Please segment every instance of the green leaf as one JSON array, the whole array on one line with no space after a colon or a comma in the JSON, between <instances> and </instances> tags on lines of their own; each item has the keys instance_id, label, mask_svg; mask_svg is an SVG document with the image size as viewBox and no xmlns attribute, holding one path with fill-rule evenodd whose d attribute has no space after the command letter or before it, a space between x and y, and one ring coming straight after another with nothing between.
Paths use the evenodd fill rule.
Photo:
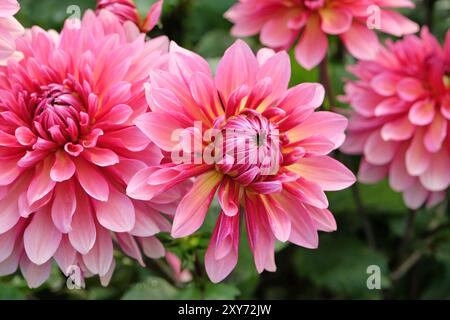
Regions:
<instances>
[{"instance_id":1,"label":"green leaf","mask_svg":"<svg viewBox=\"0 0 450 320\"><path fill-rule=\"evenodd\" d=\"M204 294L204 298L207 300L231 300L236 299L236 297L240 295L240 293L239 289L235 286L231 284L227 284L223 283L215 284L210 283L206 285L206 286Z\"/></svg>"},{"instance_id":2,"label":"green leaf","mask_svg":"<svg viewBox=\"0 0 450 320\"><path fill-rule=\"evenodd\" d=\"M367 268L372 265L379 266L381 270L381 286L385 289L390 286L389 273L387 262L387 258L380 252L370 250L365 244L353 237L332 235L322 235L319 249L315 250L308 250L306 249L297 251L294 261L300 277L307 278L315 285L321 287L330 291L338 297L345 298L369 298L374 299L381 298L381 290L369 290L367 287L367 280L369 276L367 272Z\"/></svg>"},{"instance_id":3,"label":"green leaf","mask_svg":"<svg viewBox=\"0 0 450 320\"><path fill-rule=\"evenodd\" d=\"M149 277L142 282L136 284L121 298L124 300L165 300L176 299L178 292L178 290L164 279L156 277Z\"/></svg>"}]
</instances>

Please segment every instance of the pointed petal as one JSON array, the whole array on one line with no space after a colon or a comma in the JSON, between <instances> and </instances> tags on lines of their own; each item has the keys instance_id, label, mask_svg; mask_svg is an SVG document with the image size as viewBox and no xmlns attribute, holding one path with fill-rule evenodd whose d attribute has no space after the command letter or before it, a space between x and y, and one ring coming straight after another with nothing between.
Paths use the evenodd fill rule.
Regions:
<instances>
[{"instance_id":1,"label":"pointed petal","mask_svg":"<svg viewBox=\"0 0 450 320\"><path fill-rule=\"evenodd\" d=\"M174 219L172 230L172 237L179 238L189 235L198 230L203 222L210 204L219 185L219 184L223 178L222 174L215 171L209 171L197 177L191 190L181 201L177 209Z\"/></svg>"}]
</instances>

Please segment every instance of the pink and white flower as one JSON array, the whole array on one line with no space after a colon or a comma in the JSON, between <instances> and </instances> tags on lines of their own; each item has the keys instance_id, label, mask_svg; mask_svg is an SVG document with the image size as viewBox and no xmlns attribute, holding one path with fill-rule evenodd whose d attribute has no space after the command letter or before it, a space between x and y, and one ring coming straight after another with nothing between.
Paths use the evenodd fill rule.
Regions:
<instances>
[{"instance_id":1,"label":"pink and white flower","mask_svg":"<svg viewBox=\"0 0 450 320\"><path fill-rule=\"evenodd\" d=\"M14 273L19 266L30 287L38 287L48 278L53 258L65 274L72 265L79 267L84 276L98 274L104 284L108 282L114 269L113 244L115 239L126 254L143 264L141 248L148 257L161 257L165 255L163 246L154 236L157 232L170 230L170 223L159 212L172 213L179 195L175 189L148 202L129 199L126 194L126 185L135 173L145 167L159 164L163 156L160 151L133 123L134 119L145 112L147 108L143 84L147 81L151 70L163 65L169 42L165 37L147 41L132 22L122 23L108 11L101 11L98 16L89 10L84 16L80 28L73 28L69 22L59 35L34 27L17 41L17 48L25 55L21 61L9 60L7 65L0 68L0 206L0 276Z\"/></svg>"},{"instance_id":2,"label":"pink and white flower","mask_svg":"<svg viewBox=\"0 0 450 320\"><path fill-rule=\"evenodd\" d=\"M19 3L15 0L0 0L0 65L6 64L6 60L15 54L15 52L17 56L16 49L15 40L23 34L24 30L22 26L13 16L19 11L20 7Z\"/></svg>"},{"instance_id":3,"label":"pink and white flower","mask_svg":"<svg viewBox=\"0 0 450 320\"><path fill-rule=\"evenodd\" d=\"M163 0L159 0L152 5L145 19L142 19L135 4L134 0L97 0L97 12L104 9L109 11L113 13L118 17L121 22L131 21L137 25L141 31L146 33L150 31L155 27L159 20L162 12Z\"/></svg>"},{"instance_id":4,"label":"pink and white flower","mask_svg":"<svg viewBox=\"0 0 450 320\"><path fill-rule=\"evenodd\" d=\"M318 65L324 58L328 50L328 35L338 35L350 53L356 58L365 60L374 58L379 47L379 43L374 28L378 28L383 32L397 36L418 32L419 26L416 24L390 8L411 8L415 6L411 0L264 0L240 0L224 15L235 24L232 30L233 36L251 36L259 33L261 41L264 45L276 49L288 49L298 42L295 48L295 53L297 60L303 67L310 69Z\"/></svg>"},{"instance_id":5,"label":"pink and white flower","mask_svg":"<svg viewBox=\"0 0 450 320\"><path fill-rule=\"evenodd\" d=\"M353 184L355 179L352 173L340 163L327 155L342 144L347 121L346 117L330 112L314 112L323 102L325 89L319 84L305 83L288 90L290 75L290 59L286 52L276 53L269 49L259 50L257 58L244 42L238 41L224 53L214 78L207 62L196 54L172 44L167 69L152 71L147 90L147 100L152 111L138 117L134 122L150 139L164 151L173 155L182 151L184 162L169 161L159 166L150 166L138 172L128 185L127 194L136 199L147 201L165 193L181 183L194 178L193 188L182 199L175 213L171 235L176 238L189 236L201 227L216 191L221 210L205 259L207 273L213 282L220 282L232 271L237 263L241 221L245 221L250 247L253 252L257 271L275 271L274 246L277 239L284 242L289 241L308 248L316 248L318 244L318 231L332 231L336 229L336 222L328 209L328 202L324 191L341 190ZM174 140L174 133L181 130L191 136L181 135L181 140ZM249 161L254 151L263 156L255 161ZM206 154L213 155L214 163L206 161ZM203 141L196 145L201 132L205 132ZM229 135L230 129L239 135ZM270 166L272 160L278 165ZM224 148L226 153L219 156Z\"/></svg>"},{"instance_id":6,"label":"pink and white flower","mask_svg":"<svg viewBox=\"0 0 450 320\"><path fill-rule=\"evenodd\" d=\"M348 133L348 138L342 148L344 152L351 154L360 154L364 155L359 172L359 181L367 183L374 183L388 176L390 185L395 191L403 192L404 201L409 208L417 209L426 203L431 206L443 200L446 190L450 185L450 124L450 31L443 48L425 27L420 36L409 36L397 42L388 41L386 47L382 48L377 58L372 61L362 61L348 69L358 78L354 81L348 81L346 85L346 96L342 99L353 107Z\"/></svg>"}]
</instances>

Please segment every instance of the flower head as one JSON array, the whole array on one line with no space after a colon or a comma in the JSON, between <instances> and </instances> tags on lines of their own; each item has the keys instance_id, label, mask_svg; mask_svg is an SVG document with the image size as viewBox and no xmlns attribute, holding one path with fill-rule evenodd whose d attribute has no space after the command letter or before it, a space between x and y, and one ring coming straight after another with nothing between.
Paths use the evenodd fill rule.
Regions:
<instances>
[{"instance_id":1,"label":"flower head","mask_svg":"<svg viewBox=\"0 0 450 320\"><path fill-rule=\"evenodd\" d=\"M357 81L348 81L346 85L346 96L342 99L350 104L354 109L348 130L349 136L342 149L346 153L364 155L360 168L359 178L362 182L373 183L388 175L390 184L395 191L403 192L404 200L408 207L415 209L421 207L426 201L430 206L439 202L445 197L445 190L450 186L450 141L449 137L450 103L450 31L447 36L444 49L425 27L420 36L409 36L395 43L389 41L375 60L360 62L348 69L357 77Z\"/></svg>"},{"instance_id":2,"label":"flower head","mask_svg":"<svg viewBox=\"0 0 450 320\"><path fill-rule=\"evenodd\" d=\"M16 51L15 39L22 35L24 31L22 26L13 16L19 11L20 7L17 0L0 0L0 65L6 64L6 59L12 57Z\"/></svg>"},{"instance_id":3,"label":"flower head","mask_svg":"<svg viewBox=\"0 0 450 320\"><path fill-rule=\"evenodd\" d=\"M54 258L65 274L70 266L77 266L84 275L98 274L106 284L114 268L113 253L113 237L125 253L143 263L139 243L148 257L164 256L164 248L153 235L162 230L170 230L170 224L159 212L171 213L174 209L173 201L179 196L175 190L149 202L132 200L126 196L126 185L135 172L146 166L159 164L162 157L161 151L132 123L135 118L145 112L147 107L143 85L151 70L164 63L163 55L168 53L168 40L162 37L148 42L133 24L122 24L109 12L103 11L97 16L89 10L85 15L78 29L68 22L60 35L34 27L17 41L17 48L25 57L19 62L10 59L7 66L0 68L0 159L2 163L0 180L0 275L13 273L19 265L30 286L36 287L43 283L50 273L51 262Z\"/></svg>"},{"instance_id":4,"label":"flower head","mask_svg":"<svg viewBox=\"0 0 450 320\"><path fill-rule=\"evenodd\" d=\"M196 54L172 44L167 69L152 72L150 82L147 86L147 99L152 111L137 118L134 122L147 136L171 157L164 164L143 169L130 181L127 191L132 198L147 200L166 192L184 181L195 177L193 187L182 199L174 216L172 236L177 237L189 236L201 227L216 191L221 209L205 259L208 276L215 282L221 281L231 272L237 263L241 221L245 221L249 241L258 271L275 270L274 253L275 240L288 241L309 248L316 248L318 244L317 230L332 231L337 227L333 217L327 209L328 203L324 191L339 190L350 186L356 179L342 164L326 155L341 145L347 121L345 117L329 112L313 112L323 103L324 91L320 84L305 83L288 90L290 75L290 61L286 52L276 53L269 49L261 49L256 57L244 42L238 40L225 54L218 66L217 75L213 77L207 62Z\"/></svg>"},{"instance_id":5,"label":"flower head","mask_svg":"<svg viewBox=\"0 0 450 320\"><path fill-rule=\"evenodd\" d=\"M227 18L235 24L231 33L236 36L250 36L260 33L261 42L266 46L276 49L288 49L300 38L295 49L297 61L306 68L310 69L321 63L327 52L329 35L338 35L352 55L359 59L371 59L375 57L379 44L374 28L386 33L398 36L418 32L418 25L399 14L388 9L398 7L414 7L413 2L408 0L395 1L373 0L268 0L264 1L256 0L240 0L226 14Z\"/></svg>"},{"instance_id":6,"label":"flower head","mask_svg":"<svg viewBox=\"0 0 450 320\"><path fill-rule=\"evenodd\" d=\"M163 0L158 0L150 9L145 19L142 19L139 13L134 0L97 0L97 12L104 9L109 11L115 14L119 19L122 23L127 21L131 21L137 25L141 31L146 33L152 30L158 22L162 12Z\"/></svg>"}]
</instances>

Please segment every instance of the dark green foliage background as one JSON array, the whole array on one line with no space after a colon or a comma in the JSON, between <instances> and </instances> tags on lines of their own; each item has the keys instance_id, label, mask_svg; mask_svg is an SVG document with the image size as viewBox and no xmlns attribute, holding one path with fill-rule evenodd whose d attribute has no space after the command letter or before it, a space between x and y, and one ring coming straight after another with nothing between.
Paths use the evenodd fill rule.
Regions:
<instances>
[{"instance_id":1,"label":"dark green foliage background","mask_svg":"<svg viewBox=\"0 0 450 320\"><path fill-rule=\"evenodd\" d=\"M368 217L375 232L376 248L369 246L364 233L351 190L329 194L330 205L338 223L338 232L320 235L320 246L318 250L310 250L290 245L279 245L277 255L277 273L257 275L251 255L243 236L238 267L224 283L216 285L210 284L197 258L203 256L218 210L217 205L211 209L206 224L199 233L190 238L173 241L165 235L161 236L168 248L183 257L185 267L190 269L194 275L194 281L184 286L176 285L165 272L166 266L163 260L157 262L149 260L147 268L142 268L134 261L116 252L117 268L109 287L103 288L96 278L88 279L86 290L71 291L66 289L64 277L55 268L49 281L37 290L29 290L20 274L0 279L0 299L249 299L330 299L437 298L450 299L450 243L449 214L445 204L431 210L418 210L412 229L412 239L406 243L404 254L398 253L405 231L406 222L410 213L403 204L401 196L391 190L386 181L372 186L358 185L363 204L363 211ZM229 34L230 24L221 16L233 4L234 0L165 0L161 29L153 31L151 36L165 34L183 46L196 51L215 65L224 51L234 40ZM17 18L26 26L36 25L59 30L67 16L66 9L69 5L78 4L83 10L95 7L95 0L19 0L23 8ZM422 25L428 24L442 42L450 23L450 0L417 1L417 9L404 12ZM344 61L348 64L353 62L352 57L339 55L337 40L333 39L330 53L331 69L334 89L338 94L342 94L342 77L346 76ZM366 285L367 275L366 270L369 265L379 265L382 271L382 290L368 290ZM317 69L307 73L292 59L292 86L303 81L319 81ZM145 13L154 0L138 0L138 7ZM401 264L408 268L398 277L393 276ZM256 50L259 46L258 38L246 39ZM347 159L348 164L355 170L359 159Z\"/></svg>"}]
</instances>

